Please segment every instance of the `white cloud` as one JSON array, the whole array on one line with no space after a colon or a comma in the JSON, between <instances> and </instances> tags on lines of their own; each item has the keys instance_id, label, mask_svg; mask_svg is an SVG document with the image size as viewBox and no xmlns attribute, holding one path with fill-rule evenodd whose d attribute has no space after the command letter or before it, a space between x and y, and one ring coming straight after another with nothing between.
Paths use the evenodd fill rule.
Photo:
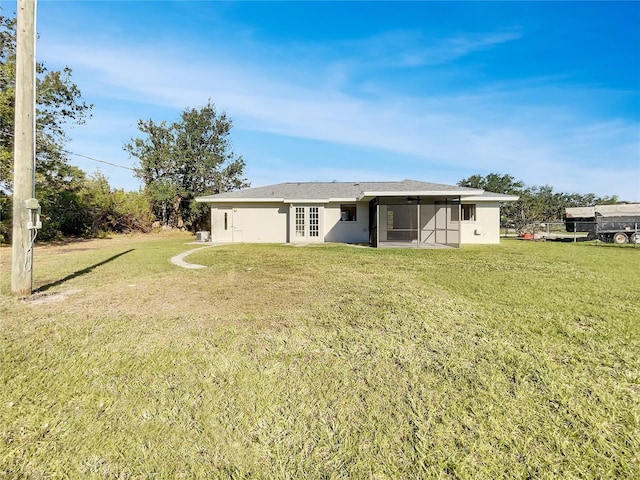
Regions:
<instances>
[{"instance_id":1,"label":"white cloud","mask_svg":"<svg viewBox=\"0 0 640 480\"><path fill-rule=\"evenodd\" d=\"M389 157L406 156L426 167L444 164L459 171L508 173L530 184L553 184L558 190L618 194L630 200L638 200L638 152L640 148L636 125L621 121L595 121L572 114L557 115L553 105L540 104L527 97L527 89L484 92L409 98L379 92L370 99L358 98L330 86L345 81L342 71L336 70L338 82L319 80L310 85L300 84L285 67L274 65L270 68L220 59L210 52L205 60L188 55L175 48L160 45L129 47L57 44L47 46L46 55L51 61L73 65L76 80L89 95L101 96L101 101L132 101L181 110L188 106L202 105L210 98L233 118L237 128L389 151ZM441 61L518 38L518 31L490 36L451 38L436 56L433 49L405 53L404 64L422 64L439 56ZM319 176L355 173L344 166L315 166ZM117 137L118 125L102 119L110 132ZM331 66L322 64L315 69L319 75ZM617 161L615 169L607 169L605 162ZM147 112L136 111L136 118L148 118ZM544 87L536 86L539 99Z\"/></svg>"},{"instance_id":2,"label":"white cloud","mask_svg":"<svg viewBox=\"0 0 640 480\"><path fill-rule=\"evenodd\" d=\"M474 53L494 47L498 45L516 40L522 37L522 33L518 27L504 31L478 34L460 33L438 38L428 37L420 30L392 30L370 37L353 41L340 42L336 47L354 64L362 64L402 68L410 68L445 64Z\"/></svg>"}]
</instances>

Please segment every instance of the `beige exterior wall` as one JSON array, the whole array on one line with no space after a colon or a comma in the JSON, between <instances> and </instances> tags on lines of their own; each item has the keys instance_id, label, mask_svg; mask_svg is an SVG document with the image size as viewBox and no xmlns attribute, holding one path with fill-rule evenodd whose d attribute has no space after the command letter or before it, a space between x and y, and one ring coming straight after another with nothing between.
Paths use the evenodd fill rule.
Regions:
<instances>
[{"instance_id":1,"label":"beige exterior wall","mask_svg":"<svg viewBox=\"0 0 640 480\"><path fill-rule=\"evenodd\" d=\"M341 204L352 204L356 202L340 202L324 204L324 241L328 242L347 243L369 243L369 221L368 202L362 202L356 203L356 221L341 221Z\"/></svg>"},{"instance_id":2,"label":"beige exterior wall","mask_svg":"<svg viewBox=\"0 0 640 480\"><path fill-rule=\"evenodd\" d=\"M500 243L500 211L499 202L479 202L475 204L476 206L476 216L475 221L461 221L461 244L496 244ZM474 204L471 201L466 201L462 204Z\"/></svg>"},{"instance_id":3,"label":"beige exterior wall","mask_svg":"<svg viewBox=\"0 0 640 480\"><path fill-rule=\"evenodd\" d=\"M319 219L319 235L315 238L295 238L295 207L300 205L292 205L281 203L240 203L225 205L216 205L211 208L211 219L212 223L211 240L215 243L293 243L316 242L365 243L369 242L369 202L356 203L357 209L356 221L341 221L341 203L355 203L355 202L333 202L326 204L306 204L305 206L318 207ZM499 202L477 202L475 210L475 221L460 221L460 236L461 244L498 244L500 240L499 229L500 215ZM424 243L445 242L445 238L435 238L445 234L435 231L427 232L432 226L426 218L421 218L421 238ZM422 205L421 217L428 217L433 220L435 212L431 212L435 207L427 205ZM443 218L439 225L452 220ZM467 200L464 204L473 204Z\"/></svg>"},{"instance_id":4,"label":"beige exterior wall","mask_svg":"<svg viewBox=\"0 0 640 480\"><path fill-rule=\"evenodd\" d=\"M211 208L212 233L211 233L212 243L225 243L229 242L238 243L287 243L288 214L289 210L288 205L282 204L252 204L244 203L239 205L216 205ZM224 214L227 213L227 229L225 230Z\"/></svg>"}]
</instances>

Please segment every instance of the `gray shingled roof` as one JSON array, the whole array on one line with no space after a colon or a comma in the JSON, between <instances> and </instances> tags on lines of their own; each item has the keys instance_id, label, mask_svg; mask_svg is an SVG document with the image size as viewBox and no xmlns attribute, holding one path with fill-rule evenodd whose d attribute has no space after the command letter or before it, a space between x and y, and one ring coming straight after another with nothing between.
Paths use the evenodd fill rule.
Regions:
<instances>
[{"instance_id":1,"label":"gray shingled roof","mask_svg":"<svg viewBox=\"0 0 640 480\"><path fill-rule=\"evenodd\" d=\"M214 202L222 200L256 200L265 201L271 198L275 201L300 200L358 199L364 196L371 196L416 195L433 196L437 194L470 196L483 194L482 190L456 186L410 180L401 181L375 182L292 182L253 188L196 198L200 202Z\"/></svg>"}]
</instances>

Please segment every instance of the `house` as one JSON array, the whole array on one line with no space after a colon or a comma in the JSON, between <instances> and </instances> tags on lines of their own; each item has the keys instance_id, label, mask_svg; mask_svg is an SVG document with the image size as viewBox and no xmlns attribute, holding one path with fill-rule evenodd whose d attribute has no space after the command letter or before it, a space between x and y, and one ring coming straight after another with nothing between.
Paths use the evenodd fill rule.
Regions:
<instances>
[{"instance_id":1,"label":"house","mask_svg":"<svg viewBox=\"0 0 640 480\"><path fill-rule=\"evenodd\" d=\"M477 189L408 180L393 182L319 182L284 183L200 197L195 200L211 206L211 240L215 243L314 243L331 242L367 244L378 247L391 246L411 246L416 247L451 246L458 247L463 244L499 244L500 202L518 200L517 196L496 194Z\"/></svg>"}]
</instances>

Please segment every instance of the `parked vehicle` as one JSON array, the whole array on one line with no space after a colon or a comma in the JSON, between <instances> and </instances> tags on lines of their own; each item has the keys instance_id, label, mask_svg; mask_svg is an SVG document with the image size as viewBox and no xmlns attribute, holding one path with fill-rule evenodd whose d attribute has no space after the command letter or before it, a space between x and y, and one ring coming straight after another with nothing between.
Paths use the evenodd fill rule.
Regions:
<instances>
[{"instance_id":1,"label":"parked vehicle","mask_svg":"<svg viewBox=\"0 0 640 480\"><path fill-rule=\"evenodd\" d=\"M640 204L599 205L588 207L580 207L566 208L565 221L565 227L568 232L588 232L588 239L598 239L604 242L620 244L640 242Z\"/></svg>"}]
</instances>

